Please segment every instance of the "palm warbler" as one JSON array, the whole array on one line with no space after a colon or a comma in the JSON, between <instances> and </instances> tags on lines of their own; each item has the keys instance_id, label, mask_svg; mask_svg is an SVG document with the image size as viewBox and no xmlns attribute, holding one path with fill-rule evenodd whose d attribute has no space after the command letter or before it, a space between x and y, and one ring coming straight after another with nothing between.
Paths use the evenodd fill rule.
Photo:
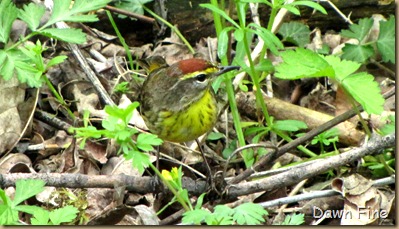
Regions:
<instances>
[{"instance_id":1,"label":"palm warbler","mask_svg":"<svg viewBox=\"0 0 399 229\"><path fill-rule=\"evenodd\" d=\"M141 103L140 108L141 113L147 126L151 132L156 134L163 140L174 142L184 142L194 140L211 129L216 124L218 111L217 108L215 95L211 86L211 82L215 77L227 72L239 68L234 66L218 67L203 59L189 59L180 61L169 66L161 56L155 56L139 61L140 65L148 72L148 76L142 87L139 97Z\"/></svg>"}]
</instances>

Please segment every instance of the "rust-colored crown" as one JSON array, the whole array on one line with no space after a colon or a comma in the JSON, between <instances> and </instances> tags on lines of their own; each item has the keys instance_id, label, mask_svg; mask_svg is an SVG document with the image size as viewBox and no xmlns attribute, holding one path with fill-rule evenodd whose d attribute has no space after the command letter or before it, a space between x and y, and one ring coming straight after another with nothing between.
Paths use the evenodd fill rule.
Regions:
<instances>
[{"instance_id":1,"label":"rust-colored crown","mask_svg":"<svg viewBox=\"0 0 399 229\"><path fill-rule=\"evenodd\" d=\"M204 70L208 68L213 67L213 65L208 61L201 59L191 58L193 59L188 59L178 62L178 66L180 70L181 70L183 74L186 74L198 71Z\"/></svg>"}]
</instances>

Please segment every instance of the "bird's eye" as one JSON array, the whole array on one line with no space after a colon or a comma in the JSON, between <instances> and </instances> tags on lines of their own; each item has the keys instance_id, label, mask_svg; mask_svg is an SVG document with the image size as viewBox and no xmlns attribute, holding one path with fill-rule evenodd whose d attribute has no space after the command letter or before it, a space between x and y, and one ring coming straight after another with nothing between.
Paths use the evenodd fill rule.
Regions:
<instances>
[{"instance_id":1,"label":"bird's eye","mask_svg":"<svg viewBox=\"0 0 399 229\"><path fill-rule=\"evenodd\" d=\"M195 76L195 77L198 82L203 82L207 79L207 75L205 74L199 74Z\"/></svg>"}]
</instances>

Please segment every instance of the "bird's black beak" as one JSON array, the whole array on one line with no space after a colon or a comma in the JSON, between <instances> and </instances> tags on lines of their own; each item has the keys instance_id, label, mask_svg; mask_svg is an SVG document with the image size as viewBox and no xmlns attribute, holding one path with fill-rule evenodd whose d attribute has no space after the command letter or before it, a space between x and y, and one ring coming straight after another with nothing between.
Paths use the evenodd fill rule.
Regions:
<instances>
[{"instance_id":1,"label":"bird's black beak","mask_svg":"<svg viewBox=\"0 0 399 229\"><path fill-rule=\"evenodd\" d=\"M235 70L237 70L241 68L238 66L223 66L218 68L220 69L216 74L216 76L218 76L230 71Z\"/></svg>"}]
</instances>

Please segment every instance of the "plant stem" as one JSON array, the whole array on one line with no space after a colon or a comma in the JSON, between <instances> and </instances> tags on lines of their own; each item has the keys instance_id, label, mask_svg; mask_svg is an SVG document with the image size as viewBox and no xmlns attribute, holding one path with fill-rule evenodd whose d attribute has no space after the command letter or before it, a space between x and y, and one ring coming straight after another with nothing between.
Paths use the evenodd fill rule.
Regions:
<instances>
[{"instance_id":1,"label":"plant stem","mask_svg":"<svg viewBox=\"0 0 399 229\"><path fill-rule=\"evenodd\" d=\"M59 103L64 107L72 120L75 120L76 118L72 111L69 109L66 103L55 88L54 87L48 78L44 75L42 75L42 77L46 83L46 84Z\"/></svg>"},{"instance_id":2,"label":"plant stem","mask_svg":"<svg viewBox=\"0 0 399 229\"><path fill-rule=\"evenodd\" d=\"M224 82L226 86L226 90L232 115L233 119L234 127L236 131L238 141L239 145L238 147L243 146L245 146L245 140L241 125L240 116L238 111L237 104L235 98L234 87L231 81L229 75L232 73L227 73L224 77ZM222 21L220 15L214 12L213 13L215 28L218 38L223 28L222 23ZM221 63L224 65L229 65L227 56L226 56L221 59ZM217 0L210 0L211 4L218 7L218 3ZM243 151L243 155L245 155L244 153ZM245 159L248 157L244 157Z\"/></svg>"},{"instance_id":3,"label":"plant stem","mask_svg":"<svg viewBox=\"0 0 399 229\"><path fill-rule=\"evenodd\" d=\"M182 205L185 210L188 211L192 210L192 206L191 209L181 197L177 191L162 175L156 167L151 163L149 165L150 167L157 175L169 189L173 194L176 198L178 202Z\"/></svg>"},{"instance_id":4,"label":"plant stem","mask_svg":"<svg viewBox=\"0 0 399 229\"><path fill-rule=\"evenodd\" d=\"M319 156L310 150L301 145L300 145L296 147L298 148L298 149L310 157L316 157ZM275 130L274 131L275 133L288 142L291 142L292 140L292 138L291 138L287 135L279 131Z\"/></svg>"},{"instance_id":5,"label":"plant stem","mask_svg":"<svg viewBox=\"0 0 399 229\"><path fill-rule=\"evenodd\" d=\"M178 37L180 38L190 51L193 54L195 54L195 52L191 45L190 44L181 33L176 26L175 26L171 24L167 21L145 6L143 5L141 6L150 14L155 18L159 20L170 28L171 28L171 30L175 32Z\"/></svg>"},{"instance_id":6,"label":"plant stem","mask_svg":"<svg viewBox=\"0 0 399 229\"><path fill-rule=\"evenodd\" d=\"M109 10L106 10L107 15L111 23L111 24L114 29L117 36L125 50L127 56L129 61L130 69L134 69L133 65L133 61L131 53L128 46L125 41L125 40L121 34L112 16L112 15ZM136 82L138 82L140 81L136 75L134 74L133 73L133 77Z\"/></svg>"}]
</instances>

